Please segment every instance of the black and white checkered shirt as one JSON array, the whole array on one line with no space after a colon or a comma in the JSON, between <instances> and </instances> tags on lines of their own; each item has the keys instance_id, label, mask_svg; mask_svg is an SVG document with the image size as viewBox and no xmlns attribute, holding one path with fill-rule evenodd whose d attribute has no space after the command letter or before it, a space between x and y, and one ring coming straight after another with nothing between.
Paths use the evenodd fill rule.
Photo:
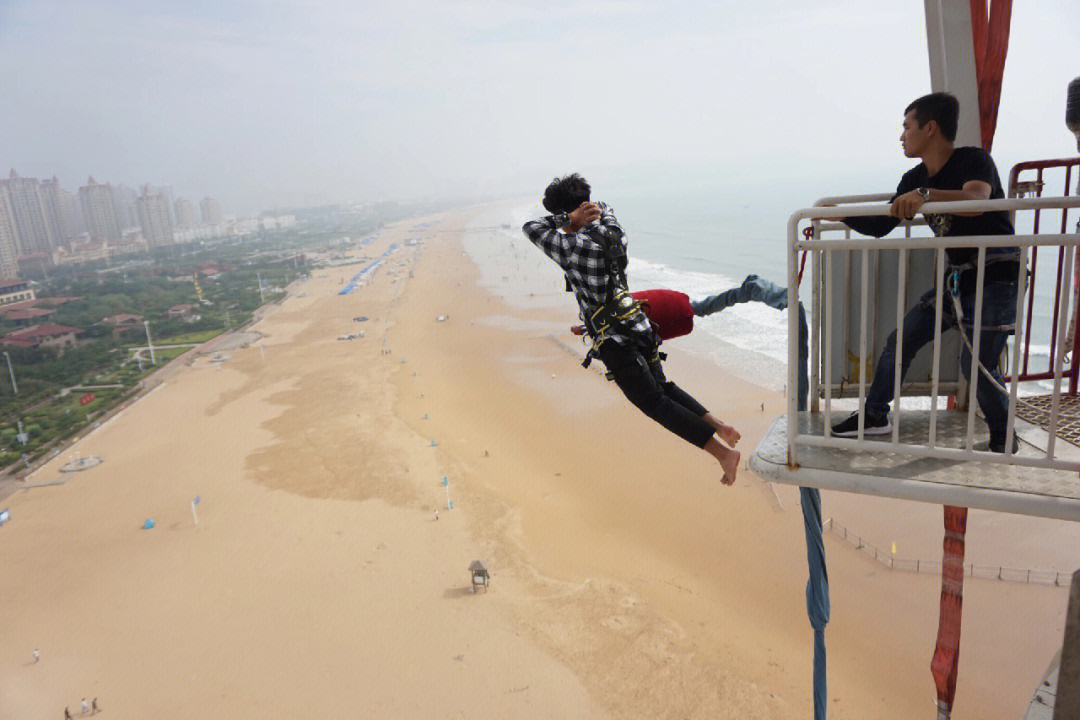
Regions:
<instances>
[{"instance_id":1,"label":"black and white checkered shirt","mask_svg":"<svg viewBox=\"0 0 1080 720\"><path fill-rule=\"evenodd\" d=\"M609 260L604 249L606 243L618 243L621 247L614 274L624 274L627 262L626 253L627 242L623 230L609 207L600 202L601 217L575 233L563 233L558 230L570 224L568 214L551 215L526 223L522 229L527 238L560 266L570 283L583 318L591 315L614 296L618 289L613 282L608 267ZM619 344L651 349L660 343L644 313L638 311L636 315L611 330L607 338Z\"/></svg>"}]
</instances>

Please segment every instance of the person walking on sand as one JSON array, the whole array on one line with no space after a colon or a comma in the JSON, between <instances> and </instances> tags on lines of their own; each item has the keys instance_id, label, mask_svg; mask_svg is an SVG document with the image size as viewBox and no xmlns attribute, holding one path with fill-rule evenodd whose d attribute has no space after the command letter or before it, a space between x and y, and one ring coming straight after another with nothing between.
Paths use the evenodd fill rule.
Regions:
<instances>
[{"instance_id":1,"label":"person walking on sand","mask_svg":"<svg viewBox=\"0 0 1080 720\"><path fill-rule=\"evenodd\" d=\"M660 339L639 306L629 294L625 273L627 262L625 233L609 206L590 202L591 188L584 178L575 173L555 180L545 190L543 205L550 215L525 223L522 229L526 237L560 267L565 275L568 290L573 290L592 345L584 365L599 357L626 398L646 415L671 432L712 455L721 466L723 473L721 482L726 485L734 484L741 454L733 448L741 437L737 430L718 420L696 400L665 377L661 364Z\"/></svg>"},{"instance_id":2,"label":"person walking on sand","mask_svg":"<svg viewBox=\"0 0 1080 720\"><path fill-rule=\"evenodd\" d=\"M81 701L81 706L82 710L80 714L85 715L89 712L89 704L85 697Z\"/></svg>"},{"instance_id":3,"label":"person walking on sand","mask_svg":"<svg viewBox=\"0 0 1080 720\"><path fill-rule=\"evenodd\" d=\"M97 702L97 698L96 697L92 700L91 709L91 713L92 715L96 714L99 710Z\"/></svg>"},{"instance_id":4,"label":"person walking on sand","mask_svg":"<svg viewBox=\"0 0 1080 720\"><path fill-rule=\"evenodd\" d=\"M39 651L36 647L33 652L34 664L38 663L40 659L40 653Z\"/></svg>"},{"instance_id":5,"label":"person walking on sand","mask_svg":"<svg viewBox=\"0 0 1080 720\"><path fill-rule=\"evenodd\" d=\"M71 715L68 707L65 707L64 712L64 716L65 720L72 720L72 715Z\"/></svg>"}]
</instances>

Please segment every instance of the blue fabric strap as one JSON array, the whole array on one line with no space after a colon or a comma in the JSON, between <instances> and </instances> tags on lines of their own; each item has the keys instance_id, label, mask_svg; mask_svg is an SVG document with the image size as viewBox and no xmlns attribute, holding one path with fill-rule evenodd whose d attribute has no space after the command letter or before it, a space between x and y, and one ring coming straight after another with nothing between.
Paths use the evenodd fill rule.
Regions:
<instances>
[{"instance_id":1,"label":"blue fabric strap","mask_svg":"<svg viewBox=\"0 0 1080 720\"><path fill-rule=\"evenodd\" d=\"M821 494L816 488L800 487L800 496L804 519L809 577L806 588L807 613L814 632L814 720L826 720L827 706L826 654L824 631L830 617L829 588L822 533ZM697 316L712 314L738 303L757 301L782 310L787 308L787 289L751 274L744 281L741 286L690 304ZM804 308L800 302L798 309L799 315L799 346L798 407L800 411L806 410L808 391L808 331Z\"/></svg>"}]
</instances>

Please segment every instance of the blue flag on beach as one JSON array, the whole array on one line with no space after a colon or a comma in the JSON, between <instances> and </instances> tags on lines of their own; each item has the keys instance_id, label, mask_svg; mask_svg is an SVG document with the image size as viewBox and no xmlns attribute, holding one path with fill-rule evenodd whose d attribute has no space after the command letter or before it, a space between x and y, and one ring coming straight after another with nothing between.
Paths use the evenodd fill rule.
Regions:
<instances>
[{"instance_id":1,"label":"blue flag on beach","mask_svg":"<svg viewBox=\"0 0 1080 720\"><path fill-rule=\"evenodd\" d=\"M198 505L200 502L200 496L195 496L195 497L192 502L193 505Z\"/></svg>"}]
</instances>

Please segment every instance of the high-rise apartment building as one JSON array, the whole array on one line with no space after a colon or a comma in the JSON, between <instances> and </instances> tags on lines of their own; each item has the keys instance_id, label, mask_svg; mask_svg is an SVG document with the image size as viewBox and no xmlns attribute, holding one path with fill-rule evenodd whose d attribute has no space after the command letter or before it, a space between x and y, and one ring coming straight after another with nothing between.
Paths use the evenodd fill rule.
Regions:
<instances>
[{"instance_id":1,"label":"high-rise apartment building","mask_svg":"<svg viewBox=\"0 0 1080 720\"><path fill-rule=\"evenodd\" d=\"M214 224L222 222L223 217L218 200L208 197L204 197L200 204L203 223Z\"/></svg>"},{"instance_id":2,"label":"high-rise apartment building","mask_svg":"<svg viewBox=\"0 0 1080 720\"><path fill-rule=\"evenodd\" d=\"M143 237L147 244L148 248L160 247L171 244L173 240L173 229L168 210L168 202L164 196L154 191L153 186L146 185L136 200L136 208Z\"/></svg>"},{"instance_id":3,"label":"high-rise apartment building","mask_svg":"<svg viewBox=\"0 0 1080 720\"><path fill-rule=\"evenodd\" d=\"M174 204L176 227L183 228L190 228L196 226L196 220L193 206L191 202L184 198L178 198Z\"/></svg>"},{"instance_id":4,"label":"high-rise apartment building","mask_svg":"<svg viewBox=\"0 0 1080 720\"><path fill-rule=\"evenodd\" d=\"M138 194L135 190L121 184L113 188L113 197L117 220L121 231L128 228L139 227L140 223L136 208L136 201Z\"/></svg>"},{"instance_id":5,"label":"high-rise apartment building","mask_svg":"<svg viewBox=\"0 0 1080 720\"><path fill-rule=\"evenodd\" d=\"M59 199L60 210L62 219L62 224L66 229L67 234L64 240L68 240L85 231L84 223L78 209L75 196L71 192L61 189Z\"/></svg>"},{"instance_id":6,"label":"high-rise apartment building","mask_svg":"<svg viewBox=\"0 0 1080 720\"><path fill-rule=\"evenodd\" d=\"M54 176L49 180L43 180L40 185L40 192L45 221L53 240L51 250L63 244L70 237L72 233L67 224L63 206L63 196L65 192L60 186L58 179Z\"/></svg>"},{"instance_id":7,"label":"high-rise apartment building","mask_svg":"<svg viewBox=\"0 0 1080 720\"><path fill-rule=\"evenodd\" d=\"M7 180L0 181L6 188L12 212L11 220L14 227L16 243L20 255L38 252L50 252L59 242L46 219L40 184L37 179L20 177L13 168Z\"/></svg>"},{"instance_id":8,"label":"high-rise apartment building","mask_svg":"<svg viewBox=\"0 0 1080 720\"><path fill-rule=\"evenodd\" d=\"M9 196L6 187L0 186L0 280L16 279L18 269L17 258L19 254L17 246Z\"/></svg>"},{"instance_id":9,"label":"high-rise apartment building","mask_svg":"<svg viewBox=\"0 0 1080 720\"><path fill-rule=\"evenodd\" d=\"M163 196L166 201L166 203L171 222L174 227L177 225L177 219L174 212L175 197L172 185L162 185L155 188L157 193Z\"/></svg>"},{"instance_id":10,"label":"high-rise apartment building","mask_svg":"<svg viewBox=\"0 0 1080 720\"><path fill-rule=\"evenodd\" d=\"M97 184L91 175L87 185L80 187L79 194L79 199L83 215L88 231L92 236L105 240L119 240L121 236L121 230L115 209L113 189L110 184Z\"/></svg>"}]
</instances>

